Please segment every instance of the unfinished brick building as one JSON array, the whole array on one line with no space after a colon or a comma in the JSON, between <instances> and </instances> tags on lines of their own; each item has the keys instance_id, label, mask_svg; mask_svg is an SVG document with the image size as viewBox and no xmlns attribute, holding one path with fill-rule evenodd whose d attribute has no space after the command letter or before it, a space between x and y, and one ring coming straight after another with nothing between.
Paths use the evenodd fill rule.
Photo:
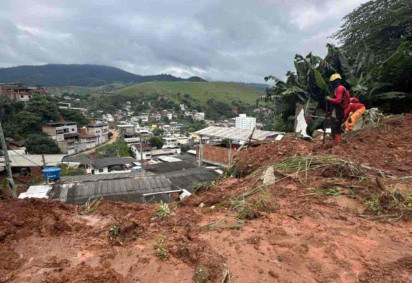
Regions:
<instances>
[{"instance_id":1,"label":"unfinished brick building","mask_svg":"<svg viewBox=\"0 0 412 283\"><path fill-rule=\"evenodd\" d=\"M0 84L0 96L7 97L14 101L22 101L24 102L30 100L30 99L34 94L38 94L45 95L46 93L45 89L42 87L38 86L34 86L34 87L23 84L17 83L19 84Z\"/></svg>"}]
</instances>

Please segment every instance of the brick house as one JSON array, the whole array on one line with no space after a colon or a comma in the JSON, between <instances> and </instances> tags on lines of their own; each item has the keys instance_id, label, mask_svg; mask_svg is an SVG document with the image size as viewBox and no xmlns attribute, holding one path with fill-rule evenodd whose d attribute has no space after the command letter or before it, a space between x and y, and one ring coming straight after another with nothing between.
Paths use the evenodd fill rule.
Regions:
<instances>
[{"instance_id":1,"label":"brick house","mask_svg":"<svg viewBox=\"0 0 412 283\"><path fill-rule=\"evenodd\" d=\"M38 94L45 95L46 93L45 89L39 86L34 87L23 84L0 84L0 96L7 97L15 101L22 101L24 102L30 100L30 99L34 94Z\"/></svg>"}]
</instances>

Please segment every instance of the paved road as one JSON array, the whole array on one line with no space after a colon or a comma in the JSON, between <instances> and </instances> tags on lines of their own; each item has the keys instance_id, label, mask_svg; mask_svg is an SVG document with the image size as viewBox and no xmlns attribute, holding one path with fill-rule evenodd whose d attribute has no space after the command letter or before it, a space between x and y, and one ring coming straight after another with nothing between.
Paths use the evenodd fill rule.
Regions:
<instances>
[{"instance_id":1,"label":"paved road","mask_svg":"<svg viewBox=\"0 0 412 283\"><path fill-rule=\"evenodd\" d=\"M92 153L96 151L96 149L97 149L108 144L112 144L113 143L117 140L119 136L119 132L116 130L110 130L113 134L113 135L109 141L104 144L99 146L92 149L87 150L74 155L74 156L78 155L82 155L86 154L87 155Z\"/></svg>"}]
</instances>

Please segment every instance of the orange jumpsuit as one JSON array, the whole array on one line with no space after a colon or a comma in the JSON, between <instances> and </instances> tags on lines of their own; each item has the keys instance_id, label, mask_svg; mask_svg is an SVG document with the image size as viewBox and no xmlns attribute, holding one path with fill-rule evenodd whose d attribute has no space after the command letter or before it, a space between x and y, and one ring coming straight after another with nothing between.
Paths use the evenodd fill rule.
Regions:
<instances>
[{"instance_id":1,"label":"orange jumpsuit","mask_svg":"<svg viewBox=\"0 0 412 283\"><path fill-rule=\"evenodd\" d=\"M356 123L361 117L366 110L365 105L359 102L360 101L356 98L352 98L351 97L349 106L345 110L345 117L348 117L345 123L345 130L348 131L352 131Z\"/></svg>"}]
</instances>

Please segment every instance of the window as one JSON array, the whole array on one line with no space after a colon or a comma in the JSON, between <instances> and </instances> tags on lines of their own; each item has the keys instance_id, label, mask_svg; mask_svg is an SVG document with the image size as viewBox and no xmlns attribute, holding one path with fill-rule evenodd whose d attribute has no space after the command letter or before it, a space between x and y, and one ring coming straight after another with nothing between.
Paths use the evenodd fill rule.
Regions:
<instances>
[{"instance_id":1,"label":"window","mask_svg":"<svg viewBox=\"0 0 412 283\"><path fill-rule=\"evenodd\" d=\"M24 98L24 95L21 95L21 98Z\"/></svg>"},{"instance_id":2,"label":"window","mask_svg":"<svg viewBox=\"0 0 412 283\"><path fill-rule=\"evenodd\" d=\"M99 169L99 173L105 172L104 171L104 169Z\"/></svg>"}]
</instances>

